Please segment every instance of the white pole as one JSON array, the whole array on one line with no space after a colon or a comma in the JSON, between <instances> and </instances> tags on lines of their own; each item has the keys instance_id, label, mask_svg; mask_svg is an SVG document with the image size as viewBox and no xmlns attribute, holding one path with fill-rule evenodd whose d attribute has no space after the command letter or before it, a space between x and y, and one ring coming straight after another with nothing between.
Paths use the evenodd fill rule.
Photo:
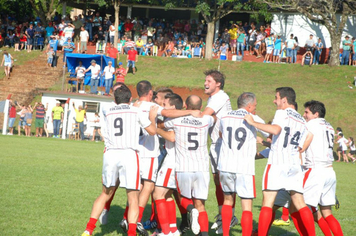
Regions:
<instances>
[{"instance_id":1,"label":"white pole","mask_svg":"<svg viewBox=\"0 0 356 236\"><path fill-rule=\"evenodd\" d=\"M67 127L68 114L69 98L65 104L64 115L63 121L62 132L62 139L66 139Z\"/></svg>"},{"instance_id":2,"label":"white pole","mask_svg":"<svg viewBox=\"0 0 356 236\"><path fill-rule=\"evenodd\" d=\"M3 125L2 134L5 135L7 134L7 126L8 122L9 108L9 103L10 103L9 99L6 99L5 101L4 114L4 118Z\"/></svg>"}]
</instances>

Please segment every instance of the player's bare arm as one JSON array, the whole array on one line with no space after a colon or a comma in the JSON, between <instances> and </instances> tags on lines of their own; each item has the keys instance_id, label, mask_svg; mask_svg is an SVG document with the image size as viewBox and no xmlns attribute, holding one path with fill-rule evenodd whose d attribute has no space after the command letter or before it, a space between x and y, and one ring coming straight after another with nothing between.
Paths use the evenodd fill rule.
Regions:
<instances>
[{"instance_id":1,"label":"player's bare arm","mask_svg":"<svg viewBox=\"0 0 356 236\"><path fill-rule=\"evenodd\" d=\"M158 106L152 106L149 113L149 119L151 122L151 124L147 127L144 129L151 135L155 135L157 130L156 125L156 118L157 114Z\"/></svg>"},{"instance_id":2,"label":"player's bare arm","mask_svg":"<svg viewBox=\"0 0 356 236\"><path fill-rule=\"evenodd\" d=\"M251 115L246 115L244 118L245 121L250 125L251 125L260 130L274 135L278 135L281 131L281 127L279 125L271 124L264 124L257 122L256 123Z\"/></svg>"},{"instance_id":3,"label":"player's bare arm","mask_svg":"<svg viewBox=\"0 0 356 236\"><path fill-rule=\"evenodd\" d=\"M303 152L308 148L312 141L314 136L311 132L308 132L307 136L304 142L303 147L299 152L301 153Z\"/></svg>"},{"instance_id":4,"label":"player's bare arm","mask_svg":"<svg viewBox=\"0 0 356 236\"><path fill-rule=\"evenodd\" d=\"M171 142L175 142L175 135L174 131L167 131L163 129L159 128L157 128L157 134L164 138L166 140Z\"/></svg>"}]
</instances>

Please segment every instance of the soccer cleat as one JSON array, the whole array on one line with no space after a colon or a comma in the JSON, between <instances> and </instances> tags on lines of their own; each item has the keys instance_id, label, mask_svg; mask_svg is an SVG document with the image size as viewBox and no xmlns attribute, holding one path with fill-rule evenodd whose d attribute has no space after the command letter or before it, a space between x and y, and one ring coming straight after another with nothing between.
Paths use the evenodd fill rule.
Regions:
<instances>
[{"instance_id":1,"label":"soccer cleat","mask_svg":"<svg viewBox=\"0 0 356 236\"><path fill-rule=\"evenodd\" d=\"M230 223L230 228L231 228L238 224L238 220L236 216L233 216ZM216 234L223 234L222 223L216 231Z\"/></svg>"},{"instance_id":2,"label":"soccer cleat","mask_svg":"<svg viewBox=\"0 0 356 236\"><path fill-rule=\"evenodd\" d=\"M128 228L128 223L126 219L122 219L122 220L119 224L120 228L121 227L125 234L126 232L127 234Z\"/></svg>"},{"instance_id":3,"label":"soccer cleat","mask_svg":"<svg viewBox=\"0 0 356 236\"><path fill-rule=\"evenodd\" d=\"M141 222L137 222L137 225L136 232L139 234L137 235L148 236L148 232L145 230Z\"/></svg>"},{"instance_id":4,"label":"soccer cleat","mask_svg":"<svg viewBox=\"0 0 356 236\"><path fill-rule=\"evenodd\" d=\"M199 234L200 230L200 226L198 221L199 215L199 213L197 209L195 208L193 208L190 213L190 220L191 228L192 232L196 235Z\"/></svg>"},{"instance_id":5,"label":"soccer cleat","mask_svg":"<svg viewBox=\"0 0 356 236\"><path fill-rule=\"evenodd\" d=\"M148 230L153 229L157 227L157 223L156 220L151 220L153 221L147 220L143 225L144 229Z\"/></svg>"},{"instance_id":6,"label":"soccer cleat","mask_svg":"<svg viewBox=\"0 0 356 236\"><path fill-rule=\"evenodd\" d=\"M102 225L106 225L108 221L108 219L109 211L106 209L104 209L99 217L99 221L101 224Z\"/></svg>"},{"instance_id":7,"label":"soccer cleat","mask_svg":"<svg viewBox=\"0 0 356 236\"><path fill-rule=\"evenodd\" d=\"M177 232L176 230L173 234L172 232L172 236L180 236L181 235L178 229Z\"/></svg>"},{"instance_id":8,"label":"soccer cleat","mask_svg":"<svg viewBox=\"0 0 356 236\"><path fill-rule=\"evenodd\" d=\"M162 232L158 229L157 229L153 232L154 233L149 236L157 236Z\"/></svg>"},{"instance_id":9,"label":"soccer cleat","mask_svg":"<svg viewBox=\"0 0 356 236\"><path fill-rule=\"evenodd\" d=\"M216 221L215 221L211 227L211 229L216 230L220 227L221 227L222 223L222 221L221 214L219 214L215 216Z\"/></svg>"},{"instance_id":10,"label":"soccer cleat","mask_svg":"<svg viewBox=\"0 0 356 236\"><path fill-rule=\"evenodd\" d=\"M334 206L336 210L339 210L340 206L340 203L336 195L335 196L335 206Z\"/></svg>"},{"instance_id":11,"label":"soccer cleat","mask_svg":"<svg viewBox=\"0 0 356 236\"><path fill-rule=\"evenodd\" d=\"M280 218L281 219L276 219L273 221L273 225L276 226L288 226L290 225L290 221L289 219L286 221L284 221L284 220Z\"/></svg>"},{"instance_id":12,"label":"soccer cleat","mask_svg":"<svg viewBox=\"0 0 356 236\"><path fill-rule=\"evenodd\" d=\"M182 235L186 233L190 228L190 225L188 220L186 221L182 221L179 227L180 234Z\"/></svg>"},{"instance_id":13,"label":"soccer cleat","mask_svg":"<svg viewBox=\"0 0 356 236\"><path fill-rule=\"evenodd\" d=\"M80 236L91 236L91 235L88 231L84 231L82 235Z\"/></svg>"}]
</instances>

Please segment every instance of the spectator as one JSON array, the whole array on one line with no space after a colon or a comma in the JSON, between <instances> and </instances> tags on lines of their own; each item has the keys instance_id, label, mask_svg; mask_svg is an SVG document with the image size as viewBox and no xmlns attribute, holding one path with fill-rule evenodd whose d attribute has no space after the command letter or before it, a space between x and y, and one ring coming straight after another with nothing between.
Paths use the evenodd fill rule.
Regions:
<instances>
[{"instance_id":1,"label":"spectator","mask_svg":"<svg viewBox=\"0 0 356 236\"><path fill-rule=\"evenodd\" d=\"M128 55L128 51L133 47L135 48L136 45L134 41L132 41L130 37L127 37L127 41L126 41L124 46L123 49L126 55L127 53Z\"/></svg>"},{"instance_id":2,"label":"spectator","mask_svg":"<svg viewBox=\"0 0 356 236\"><path fill-rule=\"evenodd\" d=\"M83 110L83 107L80 105L79 105L77 110L75 107L75 105L73 101L73 107L75 111L76 115L75 119L77 124L79 125L79 129L80 135L81 140L84 140L85 136L84 135L84 119L88 119L86 117L86 112L87 106L86 104Z\"/></svg>"},{"instance_id":3,"label":"spectator","mask_svg":"<svg viewBox=\"0 0 356 236\"><path fill-rule=\"evenodd\" d=\"M96 132L98 132L99 136L103 139L104 139L101 133L101 129L100 118L99 114L96 111L95 116L95 117L93 121L92 122L94 123L94 127L92 139L91 141L94 141L95 140Z\"/></svg>"},{"instance_id":4,"label":"spectator","mask_svg":"<svg viewBox=\"0 0 356 236\"><path fill-rule=\"evenodd\" d=\"M78 85L78 89L80 89L84 90L84 82L85 72L86 68L83 66L82 61L79 61L79 64L75 69L76 78L78 79L77 83L81 83ZM80 85L82 86L79 86Z\"/></svg>"},{"instance_id":5,"label":"spectator","mask_svg":"<svg viewBox=\"0 0 356 236\"><path fill-rule=\"evenodd\" d=\"M105 39L104 32L102 26L99 26L98 30L94 37L97 42L97 52L103 52L103 48Z\"/></svg>"},{"instance_id":6,"label":"spectator","mask_svg":"<svg viewBox=\"0 0 356 236\"><path fill-rule=\"evenodd\" d=\"M28 107L27 105L27 112L25 114L25 119L24 117L25 123L25 134L28 138L29 137L31 136L31 132L32 118L32 114L33 110L30 104Z\"/></svg>"},{"instance_id":7,"label":"spectator","mask_svg":"<svg viewBox=\"0 0 356 236\"><path fill-rule=\"evenodd\" d=\"M34 31L33 26L31 23L30 26L26 31L25 33L27 37L27 52L31 52L32 48L34 44L34 40L35 30Z\"/></svg>"},{"instance_id":8,"label":"spectator","mask_svg":"<svg viewBox=\"0 0 356 236\"><path fill-rule=\"evenodd\" d=\"M47 53L47 63L48 67L52 67L51 66L53 62L53 58L55 53L54 52L53 47L51 47L49 51Z\"/></svg>"},{"instance_id":9,"label":"spectator","mask_svg":"<svg viewBox=\"0 0 356 236\"><path fill-rule=\"evenodd\" d=\"M244 54L244 49L246 42L245 36L243 28L241 28L238 30L237 37L237 52L236 52L238 56L239 51L241 51L241 55L243 58Z\"/></svg>"},{"instance_id":10,"label":"spectator","mask_svg":"<svg viewBox=\"0 0 356 236\"><path fill-rule=\"evenodd\" d=\"M314 56L313 63L314 65L318 65L320 60L320 57L322 52L323 46L324 48L321 38L319 38L318 41L315 46Z\"/></svg>"},{"instance_id":11,"label":"spectator","mask_svg":"<svg viewBox=\"0 0 356 236\"><path fill-rule=\"evenodd\" d=\"M248 23L249 22L245 22L243 27L245 35L245 50L248 51L249 51L249 31L251 27L250 26Z\"/></svg>"},{"instance_id":12,"label":"spectator","mask_svg":"<svg viewBox=\"0 0 356 236\"><path fill-rule=\"evenodd\" d=\"M26 41L27 43L27 38L26 34L21 33L20 36L20 50L23 50L25 47Z\"/></svg>"},{"instance_id":13,"label":"spectator","mask_svg":"<svg viewBox=\"0 0 356 236\"><path fill-rule=\"evenodd\" d=\"M87 50L87 44L89 40L89 34L87 30L82 26L81 29L80 36L79 34L80 42L80 46L79 53L85 53Z\"/></svg>"},{"instance_id":14,"label":"spectator","mask_svg":"<svg viewBox=\"0 0 356 236\"><path fill-rule=\"evenodd\" d=\"M52 47L53 49L54 55L53 53L52 67L56 67L57 65L57 55L58 43L57 36L53 35L51 37L50 35L50 40L47 47L47 52L45 53L48 53L49 52Z\"/></svg>"},{"instance_id":15,"label":"spectator","mask_svg":"<svg viewBox=\"0 0 356 236\"><path fill-rule=\"evenodd\" d=\"M55 30L53 26L53 23L51 22L49 22L47 27L45 28L47 41L48 42L50 41L50 37L54 34L53 33Z\"/></svg>"},{"instance_id":16,"label":"spectator","mask_svg":"<svg viewBox=\"0 0 356 236\"><path fill-rule=\"evenodd\" d=\"M47 103L45 108L41 102L37 103L36 101L34 108L35 111L36 109L36 119L35 123L36 131L36 137L42 137L44 124L44 120L45 114L48 108L48 103Z\"/></svg>"},{"instance_id":17,"label":"spectator","mask_svg":"<svg viewBox=\"0 0 356 236\"><path fill-rule=\"evenodd\" d=\"M350 150L347 156L351 159L352 159L353 163L355 163L356 159L354 156L356 153L356 149L353 137L349 137L348 141L348 145L350 149Z\"/></svg>"},{"instance_id":18,"label":"spectator","mask_svg":"<svg viewBox=\"0 0 356 236\"><path fill-rule=\"evenodd\" d=\"M303 56L301 65L303 66L305 65L309 65L311 67L313 59L313 56L310 48L308 48L306 52Z\"/></svg>"},{"instance_id":19,"label":"spectator","mask_svg":"<svg viewBox=\"0 0 356 236\"><path fill-rule=\"evenodd\" d=\"M1 64L1 66L4 66L5 75L8 79L10 78L10 74L13 61L13 57L5 50L3 53L3 58Z\"/></svg>"},{"instance_id":20,"label":"spectator","mask_svg":"<svg viewBox=\"0 0 356 236\"><path fill-rule=\"evenodd\" d=\"M353 48L353 45L349 39L349 38L348 34L345 38L346 39L342 41L343 49L341 64L342 65L348 65L350 52L351 48L352 46Z\"/></svg>"},{"instance_id":21,"label":"spectator","mask_svg":"<svg viewBox=\"0 0 356 236\"><path fill-rule=\"evenodd\" d=\"M105 94L103 95L109 96L110 90L112 86L113 78L114 72L115 74L115 69L112 65L112 61L109 61L108 64L109 65L105 67L103 72L103 76L105 76Z\"/></svg>"},{"instance_id":22,"label":"spectator","mask_svg":"<svg viewBox=\"0 0 356 236\"><path fill-rule=\"evenodd\" d=\"M224 33L223 31L221 38L222 36L222 42L225 42L225 44L229 44L230 40L230 35L228 29L229 28L225 28Z\"/></svg>"},{"instance_id":23,"label":"spectator","mask_svg":"<svg viewBox=\"0 0 356 236\"><path fill-rule=\"evenodd\" d=\"M272 57L271 56L273 51L274 45L274 41L275 41L274 37L274 33L270 33L270 35L265 39L267 50L266 48L266 53L264 61L264 63L270 63L270 58L272 61Z\"/></svg>"},{"instance_id":24,"label":"spectator","mask_svg":"<svg viewBox=\"0 0 356 236\"><path fill-rule=\"evenodd\" d=\"M96 12L96 13L93 19L93 33L94 35L97 34L100 29L99 28L101 27L102 23L102 17L101 17L99 12Z\"/></svg>"},{"instance_id":25,"label":"spectator","mask_svg":"<svg viewBox=\"0 0 356 236\"><path fill-rule=\"evenodd\" d=\"M142 26L140 22L139 21L135 21L137 22L135 23L133 28L134 34L134 41L136 41L136 43L141 36Z\"/></svg>"},{"instance_id":26,"label":"spectator","mask_svg":"<svg viewBox=\"0 0 356 236\"><path fill-rule=\"evenodd\" d=\"M16 104L10 100L9 117L9 123L8 121L9 130L8 135L13 135L14 127L14 123L16 119Z\"/></svg>"},{"instance_id":27,"label":"spectator","mask_svg":"<svg viewBox=\"0 0 356 236\"><path fill-rule=\"evenodd\" d=\"M279 57L281 53L281 48L283 41L280 34L278 34L274 41L273 59L273 62L276 63L279 61Z\"/></svg>"},{"instance_id":28,"label":"spectator","mask_svg":"<svg viewBox=\"0 0 356 236\"><path fill-rule=\"evenodd\" d=\"M151 55L152 57L153 53L153 49L154 45L151 39L149 39L148 42L145 47L145 54L147 55ZM173 49L172 48L171 54L173 53ZM174 48L174 43L173 46Z\"/></svg>"},{"instance_id":29,"label":"spectator","mask_svg":"<svg viewBox=\"0 0 356 236\"><path fill-rule=\"evenodd\" d=\"M62 47L62 52L64 52L63 56L64 68L66 65L66 56L67 54L72 53L75 48L75 44L71 41L71 38L67 38L67 42L64 43Z\"/></svg>"},{"instance_id":30,"label":"spectator","mask_svg":"<svg viewBox=\"0 0 356 236\"><path fill-rule=\"evenodd\" d=\"M56 101L56 106L52 109L52 113L53 129L53 138L59 138L59 133L61 122L63 121L64 111L61 105L60 101Z\"/></svg>"},{"instance_id":31,"label":"spectator","mask_svg":"<svg viewBox=\"0 0 356 236\"><path fill-rule=\"evenodd\" d=\"M20 51L19 48L20 40L19 36L21 35L18 33L16 33L13 40L14 44L14 51Z\"/></svg>"},{"instance_id":32,"label":"spectator","mask_svg":"<svg viewBox=\"0 0 356 236\"><path fill-rule=\"evenodd\" d=\"M142 41L141 37L138 37L137 41L136 42L136 47L138 54L138 55L142 55L144 44L143 39Z\"/></svg>"},{"instance_id":33,"label":"spectator","mask_svg":"<svg viewBox=\"0 0 356 236\"><path fill-rule=\"evenodd\" d=\"M261 51L260 49L262 41L263 39L264 41L264 37L261 31L259 30L257 30L256 33L257 37L256 35L256 40L254 49L256 54L256 58L258 58L262 57Z\"/></svg>"},{"instance_id":34,"label":"spectator","mask_svg":"<svg viewBox=\"0 0 356 236\"><path fill-rule=\"evenodd\" d=\"M294 48L295 50L295 45L296 43L293 37L293 34L291 34L289 39L286 40L285 44L287 48L286 54L287 58L287 62L290 63L292 62L293 52Z\"/></svg>"},{"instance_id":35,"label":"spectator","mask_svg":"<svg viewBox=\"0 0 356 236\"><path fill-rule=\"evenodd\" d=\"M309 48L312 50L315 46L315 42L314 41L313 36L311 33L310 36L308 40L306 42L305 47L306 49Z\"/></svg>"},{"instance_id":36,"label":"spectator","mask_svg":"<svg viewBox=\"0 0 356 236\"><path fill-rule=\"evenodd\" d=\"M22 126L25 131L26 120L25 122L25 115L27 112L27 106L23 105L19 105L17 102L17 104L21 109L22 110L18 113L20 116L20 117L18 125L18 134L20 137L21 129Z\"/></svg>"},{"instance_id":37,"label":"spectator","mask_svg":"<svg viewBox=\"0 0 356 236\"><path fill-rule=\"evenodd\" d=\"M85 73L89 71L90 69L91 73L91 85L90 83L91 89L91 94L97 94L97 89L99 82L100 72L101 68L100 65L96 64L96 61L94 60L91 61L91 66L87 67L89 68L85 70Z\"/></svg>"},{"instance_id":38,"label":"spectator","mask_svg":"<svg viewBox=\"0 0 356 236\"><path fill-rule=\"evenodd\" d=\"M337 139L334 142L339 144L338 153L338 160L335 162L340 162L341 158L341 154L343 158L343 161L348 163L349 162L347 156L346 156L348 140L344 137L343 133L340 132L336 135L338 135Z\"/></svg>"},{"instance_id":39,"label":"spectator","mask_svg":"<svg viewBox=\"0 0 356 236\"><path fill-rule=\"evenodd\" d=\"M114 65L117 65L117 62L119 58L119 54L118 50L114 47L114 43L110 43L109 49L107 51L107 56L109 56L109 57L114 59Z\"/></svg>"},{"instance_id":40,"label":"spectator","mask_svg":"<svg viewBox=\"0 0 356 236\"><path fill-rule=\"evenodd\" d=\"M353 52L353 56L352 60L353 62L353 66L356 66L356 42L355 37L352 38L353 44L352 50Z\"/></svg>"},{"instance_id":41,"label":"spectator","mask_svg":"<svg viewBox=\"0 0 356 236\"><path fill-rule=\"evenodd\" d=\"M138 58L137 51L133 48L135 47L131 47L131 50L128 51L127 59L127 63L126 74L128 71L130 66L132 66L132 70L134 75L135 75L135 64L138 60Z\"/></svg>"},{"instance_id":42,"label":"spectator","mask_svg":"<svg viewBox=\"0 0 356 236\"><path fill-rule=\"evenodd\" d=\"M230 27L232 28L227 32L230 34L230 44L231 52L232 54L236 54L237 38L237 26L238 25L234 24Z\"/></svg>"},{"instance_id":43,"label":"spectator","mask_svg":"<svg viewBox=\"0 0 356 236\"><path fill-rule=\"evenodd\" d=\"M127 19L124 25L124 28L125 34L127 37L132 38L132 32L134 25L131 21L130 19Z\"/></svg>"},{"instance_id":44,"label":"spectator","mask_svg":"<svg viewBox=\"0 0 356 236\"><path fill-rule=\"evenodd\" d=\"M118 68L115 73L116 77L116 82L120 82L124 83L125 81L125 77L127 73L125 68L123 68L123 63L121 62L118 63Z\"/></svg>"},{"instance_id":45,"label":"spectator","mask_svg":"<svg viewBox=\"0 0 356 236\"><path fill-rule=\"evenodd\" d=\"M249 54L252 55L253 55L255 42L256 42L257 36L255 28L255 25L253 24L252 23L251 28L248 33L249 35Z\"/></svg>"},{"instance_id":46,"label":"spectator","mask_svg":"<svg viewBox=\"0 0 356 236\"><path fill-rule=\"evenodd\" d=\"M292 61L292 63L296 63L297 59L297 53L299 49L298 39L296 35L294 38L295 42L295 46L293 50Z\"/></svg>"},{"instance_id":47,"label":"spectator","mask_svg":"<svg viewBox=\"0 0 356 236\"><path fill-rule=\"evenodd\" d=\"M228 49L228 47L226 43L224 42L223 42L221 47L220 45L219 54L218 52L219 59L221 55L227 55Z\"/></svg>"},{"instance_id":48,"label":"spectator","mask_svg":"<svg viewBox=\"0 0 356 236\"><path fill-rule=\"evenodd\" d=\"M115 34L115 29L114 22L112 22L112 23L109 27L109 33L110 43L113 44L114 44Z\"/></svg>"}]
</instances>

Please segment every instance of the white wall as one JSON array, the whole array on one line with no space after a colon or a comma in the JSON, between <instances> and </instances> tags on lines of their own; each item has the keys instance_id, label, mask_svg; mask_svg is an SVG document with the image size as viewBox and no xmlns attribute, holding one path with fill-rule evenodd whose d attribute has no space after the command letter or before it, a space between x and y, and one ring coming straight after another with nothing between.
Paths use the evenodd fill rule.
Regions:
<instances>
[{"instance_id":1,"label":"white wall","mask_svg":"<svg viewBox=\"0 0 356 236\"><path fill-rule=\"evenodd\" d=\"M304 46L307 39L309 39L309 35L313 33L315 42L320 36L325 47L331 47L329 31L323 26L317 23L311 21L306 17L304 15L291 13L277 13L273 15L273 19L271 24L272 32L282 35L283 41L292 34L298 37L299 45ZM356 38L356 16L350 16L346 24L343 35L343 40L345 35L350 35L350 40L354 35ZM340 14L338 17L340 18Z\"/></svg>"}]
</instances>

